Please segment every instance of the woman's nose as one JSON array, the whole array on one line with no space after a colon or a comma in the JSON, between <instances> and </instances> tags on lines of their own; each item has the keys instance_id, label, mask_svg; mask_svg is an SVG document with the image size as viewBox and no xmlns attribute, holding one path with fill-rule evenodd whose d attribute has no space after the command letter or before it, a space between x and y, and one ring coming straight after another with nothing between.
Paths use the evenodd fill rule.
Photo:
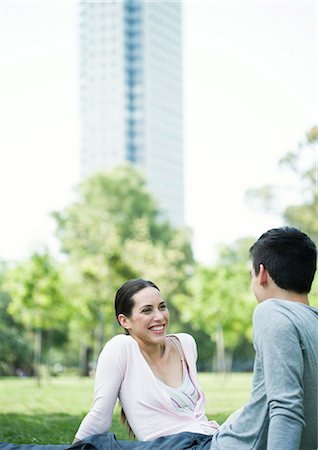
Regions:
<instances>
[{"instance_id":1,"label":"woman's nose","mask_svg":"<svg viewBox=\"0 0 318 450\"><path fill-rule=\"evenodd\" d=\"M154 319L160 321L164 318L163 312L159 310L156 310L154 314Z\"/></svg>"}]
</instances>

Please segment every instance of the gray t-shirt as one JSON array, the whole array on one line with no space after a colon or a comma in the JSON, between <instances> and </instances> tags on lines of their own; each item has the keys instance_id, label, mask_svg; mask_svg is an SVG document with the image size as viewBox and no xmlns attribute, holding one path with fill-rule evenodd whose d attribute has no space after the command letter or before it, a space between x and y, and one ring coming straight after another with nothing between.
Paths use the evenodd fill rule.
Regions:
<instances>
[{"instance_id":1,"label":"gray t-shirt","mask_svg":"<svg viewBox=\"0 0 318 450\"><path fill-rule=\"evenodd\" d=\"M318 446L318 418L317 414L318 406L318 309L304 304L278 299L269 299L256 306L253 317L253 340L256 353L254 367L253 386L249 402L244 407L240 415L232 422L225 423L220 430L213 437L210 450L316 450Z\"/></svg>"}]
</instances>

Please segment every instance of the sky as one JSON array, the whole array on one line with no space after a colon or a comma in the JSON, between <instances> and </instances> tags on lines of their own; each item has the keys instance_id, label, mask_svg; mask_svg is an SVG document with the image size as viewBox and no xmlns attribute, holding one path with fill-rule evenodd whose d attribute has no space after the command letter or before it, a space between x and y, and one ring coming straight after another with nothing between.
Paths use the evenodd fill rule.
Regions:
<instances>
[{"instance_id":1,"label":"sky","mask_svg":"<svg viewBox=\"0 0 318 450\"><path fill-rule=\"evenodd\" d=\"M281 217L252 209L245 201L245 190L268 184L289 183L288 176L278 169L278 161L288 150L295 149L306 133L318 120L318 4L316 0L290 1L197 1L183 1L184 131L186 224L192 229L194 255L198 261L209 264L215 260L219 246L248 235L257 237L269 228L282 225ZM73 189L79 181L79 97L78 62L78 4L70 0L52 2L0 1L0 206L0 259L20 260L45 244L56 251L58 247L54 235L54 223L49 212L62 209L74 199Z\"/></svg>"}]
</instances>

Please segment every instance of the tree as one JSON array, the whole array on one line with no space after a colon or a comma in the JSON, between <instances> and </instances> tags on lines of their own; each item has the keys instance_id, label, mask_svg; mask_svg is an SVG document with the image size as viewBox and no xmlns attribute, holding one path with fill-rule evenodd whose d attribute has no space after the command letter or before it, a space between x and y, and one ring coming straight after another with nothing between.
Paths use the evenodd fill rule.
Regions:
<instances>
[{"instance_id":1,"label":"tree","mask_svg":"<svg viewBox=\"0 0 318 450\"><path fill-rule=\"evenodd\" d=\"M247 263L248 249L255 239L245 238L235 242L232 246L223 246L220 250L218 259L212 268L199 264L195 272L188 282L188 288L191 296L180 296L179 301L182 305L182 320L192 323L194 327L204 331L216 345L218 371L225 371L225 362L224 351L231 355L236 347L243 341L251 342L252 338L251 323L253 309L256 303L250 290L250 281Z\"/></svg>"},{"instance_id":2,"label":"tree","mask_svg":"<svg viewBox=\"0 0 318 450\"><path fill-rule=\"evenodd\" d=\"M264 210L270 210L281 214L287 224L298 227L308 234L318 243L318 194L317 185L318 181L317 160L318 125L311 128L306 135L304 141L300 143L296 149L287 153L280 161L279 164L282 169L287 169L292 176L292 180L288 186L263 186L259 188L249 189L246 194L246 198L250 202L258 203ZM282 204L279 200L286 191L288 192L292 191L294 197L299 200L294 204L282 206Z\"/></svg>"},{"instance_id":3,"label":"tree","mask_svg":"<svg viewBox=\"0 0 318 450\"><path fill-rule=\"evenodd\" d=\"M286 224L297 227L306 233L318 244L318 177L317 154L318 132L318 124L309 130L306 135L304 141L299 144L297 149L289 152L280 160L279 164L282 169L286 169L293 175L293 182L288 186L265 186L247 191L246 196L248 201L257 203L265 210L270 210L282 215ZM295 203L290 205L278 205L279 199L286 190L293 191L293 197L299 200ZM312 289L309 298L312 305L318 306L318 275L316 274Z\"/></svg>"},{"instance_id":4,"label":"tree","mask_svg":"<svg viewBox=\"0 0 318 450\"><path fill-rule=\"evenodd\" d=\"M106 336L110 337L117 329L113 308L114 294L120 285L129 278L143 277L156 281L169 297L183 288L183 281L193 262L192 253L187 230L178 230L173 228L160 212L146 187L145 181L141 174L132 166L126 165L115 169L110 172L98 173L85 179L77 188L77 200L64 210L53 214L57 224L57 235L61 243L61 248L66 256L70 283L68 289L68 297L78 312L72 320L74 328L80 328L83 352L87 355L89 347L94 347L95 359ZM83 372L87 373L87 360L83 367Z\"/></svg>"},{"instance_id":5,"label":"tree","mask_svg":"<svg viewBox=\"0 0 318 450\"><path fill-rule=\"evenodd\" d=\"M62 287L61 274L57 264L50 255L46 248L42 251L36 252L31 255L30 259L20 262L8 272L4 285L6 290L12 299L8 307L8 312L20 323L25 326L26 330L31 330L34 334L34 371L40 380L39 368L41 361L42 339L42 334L43 330L65 329L68 321L69 306L66 302L62 292Z\"/></svg>"},{"instance_id":6,"label":"tree","mask_svg":"<svg viewBox=\"0 0 318 450\"><path fill-rule=\"evenodd\" d=\"M30 373L32 369L30 362L32 358L32 348L30 336L21 325L17 323L14 319L8 312L8 308L10 304L11 300L10 296L3 289L3 284L8 270L1 264L0 275L0 337L1 349L0 372L1 375L14 375L18 369L22 373Z\"/></svg>"},{"instance_id":7,"label":"tree","mask_svg":"<svg viewBox=\"0 0 318 450\"><path fill-rule=\"evenodd\" d=\"M282 166L292 170L296 175L300 181L301 187L301 202L294 205L287 206L283 214L285 221L293 226L299 226L307 233L318 243L318 188L317 146L318 140L318 124L307 133L305 142L300 144L297 151L289 152L280 162Z\"/></svg>"},{"instance_id":8,"label":"tree","mask_svg":"<svg viewBox=\"0 0 318 450\"><path fill-rule=\"evenodd\" d=\"M85 253L98 250L100 243L98 234L93 239L92 232L105 234L114 232L114 224L120 244L133 237L134 223L143 218L147 219L150 239L155 243L160 242L168 243L174 234L169 222L162 215L154 199L147 189L145 181L140 172L130 165L116 167L113 171L97 173L83 180L76 189L78 200L61 212L56 212L52 214L57 223L57 235L61 241L63 252L68 253L71 247L73 255L75 251ZM94 230L91 229L92 220L96 221ZM90 235L89 241L85 238ZM77 242L72 242L74 237Z\"/></svg>"}]
</instances>

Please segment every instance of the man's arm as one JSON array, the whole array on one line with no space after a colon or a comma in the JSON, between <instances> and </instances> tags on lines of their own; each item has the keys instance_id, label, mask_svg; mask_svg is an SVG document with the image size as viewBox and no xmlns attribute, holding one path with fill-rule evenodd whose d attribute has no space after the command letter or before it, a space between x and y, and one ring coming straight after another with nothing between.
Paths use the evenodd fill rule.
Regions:
<instances>
[{"instance_id":1,"label":"man's arm","mask_svg":"<svg viewBox=\"0 0 318 450\"><path fill-rule=\"evenodd\" d=\"M305 424L304 418L303 395L303 358L300 340L296 329L287 312L273 301L266 301L257 307L254 314L254 340L256 349L259 354L264 374L265 387L269 410L268 450L273 449L298 450L300 444L303 428Z\"/></svg>"},{"instance_id":2,"label":"man's arm","mask_svg":"<svg viewBox=\"0 0 318 450\"><path fill-rule=\"evenodd\" d=\"M283 415L276 415L271 418L269 428L267 446L267 450L274 449L294 450L299 450L303 427L300 422L290 418L286 419Z\"/></svg>"}]
</instances>

